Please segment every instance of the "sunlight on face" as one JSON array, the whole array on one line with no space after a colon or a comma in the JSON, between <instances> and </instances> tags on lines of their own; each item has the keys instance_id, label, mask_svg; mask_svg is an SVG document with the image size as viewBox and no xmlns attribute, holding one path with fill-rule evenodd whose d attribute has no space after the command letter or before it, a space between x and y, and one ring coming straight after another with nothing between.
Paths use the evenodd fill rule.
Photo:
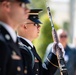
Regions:
<instances>
[{"instance_id":1,"label":"sunlight on face","mask_svg":"<svg viewBox=\"0 0 76 75\"><path fill-rule=\"evenodd\" d=\"M35 25L35 22L31 21L32 20L27 20L27 22L26 23L28 32L27 33L31 39L32 37L33 41L35 39L39 36L40 29L41 28L37 26L38 24Z\"/></svg>"}]
</instances>

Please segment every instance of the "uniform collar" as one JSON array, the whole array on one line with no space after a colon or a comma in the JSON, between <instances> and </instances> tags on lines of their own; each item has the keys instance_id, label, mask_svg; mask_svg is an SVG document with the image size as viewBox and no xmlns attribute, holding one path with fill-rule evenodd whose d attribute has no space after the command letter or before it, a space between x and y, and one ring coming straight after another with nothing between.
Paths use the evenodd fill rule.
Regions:
<instances>
[{"instance_id":1,"label":"uniform collar","mask_svg":"<svg viewBox=\"0 0 76 75\"><path fill-rule=\"evenodd\" d=\"M29 44L31 45L32 48L33 46L33 45L31 41L23 37L19 36L17 36L23 39Z\"/></svg>"},{"instance_id":2,"label":"uniform collar","mask_svg":"<svg viewBox=\"0 0 76 75\"><path fill-rule=\"evenodd\" d=\"M15 43L17 39L17 36L15 32L9 25L5 23L0 21L0 23L8 32L12 38Z\"/></svg>"}]
</instances>

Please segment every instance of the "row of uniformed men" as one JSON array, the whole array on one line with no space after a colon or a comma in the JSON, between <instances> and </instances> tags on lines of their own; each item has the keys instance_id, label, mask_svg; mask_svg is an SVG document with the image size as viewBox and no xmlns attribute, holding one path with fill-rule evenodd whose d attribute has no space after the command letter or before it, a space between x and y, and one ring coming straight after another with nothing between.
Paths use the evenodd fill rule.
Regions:
<instances>
[{"instance_id":1,"label":"row of uniformed men","mask_svg":"<svg viewBox=\"0 0 76 75\"><path fill-rule=\"evenodd\" d=\"M47 57L48 58L44 60L43 65L40 57L39 55L38 55L35 48L32 43L33 40L37 37L38 37L39 32L40 28L40 25L38 25L42 22L39 21L38 14L40 10L41 12L41 9L37 9L29 10L26 5L30 2L27 0L0 0L0 75L54 75L55 72L57 68L56 66L58 65L57 58L55 54L51 52L49 54ZM15 31L15 29L18 33L18 39L16 34Z\"/></svg>"}]
</instances>

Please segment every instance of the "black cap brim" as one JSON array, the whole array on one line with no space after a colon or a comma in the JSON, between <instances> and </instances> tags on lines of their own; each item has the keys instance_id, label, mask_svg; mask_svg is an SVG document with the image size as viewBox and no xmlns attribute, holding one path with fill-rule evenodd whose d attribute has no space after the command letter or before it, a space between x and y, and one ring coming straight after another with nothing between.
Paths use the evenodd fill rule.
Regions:
<instances>
[{"instance_id":1,"label":"black cap brim","mask_svg":"<svg viewBox=\"0 0 76 75\"><path fill-rule=\"evenodd\" d=\"M30 3L30 1L28 0L0 0L0 2L7 1L13 1L22 2L28 4L26 3Z\"/></svg>"},{"instance_id":2,"label":"black cap brim","mask_svg":"<svg viewBox=\"0 0 76 75\"><path fill-rule=\"evenodd\" d=\"M19 0L22 2L26 3L30 3L30 1L28 0Z\"/></svg>"},{"instance_id":3,"label":"black cap brim","mask_svg":"<svg viewBox=\"0 0 76 75\"><path fill-rule=\"evenodd\" d=\"M42 11L42 9L30 9L30 13L29 11L30 15L32 13L38 13Z\"/></svg>"},{"instance_id":4,"label":"black cap brim","mask_svg":"<svg viewBox=\"0 0 76 75\"><path fill-rule=\"evenodd\" d=\"M37 24L42 24L40 20L39 19L29 18L29 19Z\"/></svg>"}]
</instances>

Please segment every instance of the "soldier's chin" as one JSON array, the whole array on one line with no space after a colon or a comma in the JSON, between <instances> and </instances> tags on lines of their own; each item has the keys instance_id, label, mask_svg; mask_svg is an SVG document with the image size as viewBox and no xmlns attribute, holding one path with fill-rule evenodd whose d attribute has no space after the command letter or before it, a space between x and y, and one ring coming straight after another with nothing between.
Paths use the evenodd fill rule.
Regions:
<instances>
[{"instance_id":1,"label":"soldier's chin","mask_svg":"<svg viewBox=\"0 0 76 75\"><path fill-rule=\"evenodd\" d=\"M26 19L28 19L28 16L26 16Z\"/></svg>"},{"instance_id":2,"label":"soldier's chin","mask_svg":"<svg viewBox=\"0 0 76 75\"><path fill-rule=\"evenodd\" d=\"M35 39L39 38L38 37L38 35L33 38Z\"/></svg>"},{"instance_id":3,"label":"soldier's chin","mask_svg":"<svg viewBox=\"0 0 76 75\"><path fill-rule=\"evenodd\" d=\"M26 13L25 18L28 19L29 14L27 14Z\"/></svg>"}]
</instances>

